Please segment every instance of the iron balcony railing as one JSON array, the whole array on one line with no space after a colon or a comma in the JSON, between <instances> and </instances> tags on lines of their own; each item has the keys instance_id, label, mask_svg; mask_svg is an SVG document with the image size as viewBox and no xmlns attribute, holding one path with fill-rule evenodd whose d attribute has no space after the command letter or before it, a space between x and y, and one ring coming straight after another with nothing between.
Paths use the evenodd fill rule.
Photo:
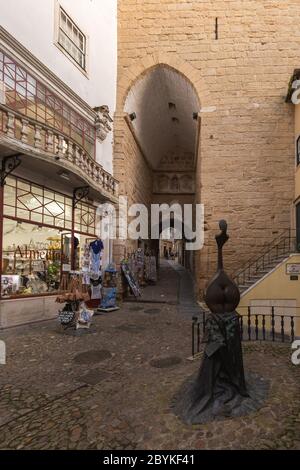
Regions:
<instances>
[{"instance_id":1,"label":"iron balcony railing","mask_svg":"<svg viewBox=\"0 0 300 470\"><path fill-rule=\"evenodd\" d=\"M297 307L281 307L284 310L292 309L293 314L279 313L281 308L276 306L269 307L263 306L256 306L254 307L245 307L247 311L244 315L240 315L239 319L240 327L240 336L242 341L263 341L280 342L284 343L289 342L293 342L296 336L296 326L298 322L298 332L300 323L300 314L294 314L294 311L300 309ZM206 321L211 312L203 311L200 317L193 317L192 322L192 355L193 357L200 352L202 344L206 342ZM272 313L264 313L266 309L270 309ZM254 313L252 309L256 310ZM261 309L260 313L258 309Z\"/></svg>"}]
</instances>

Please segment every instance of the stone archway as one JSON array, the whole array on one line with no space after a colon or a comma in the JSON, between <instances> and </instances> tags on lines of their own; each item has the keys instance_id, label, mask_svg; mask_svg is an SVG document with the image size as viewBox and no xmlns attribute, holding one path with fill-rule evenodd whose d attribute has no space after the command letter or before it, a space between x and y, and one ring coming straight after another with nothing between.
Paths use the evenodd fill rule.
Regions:
<instances>
[{"instance_id":1,"label":"stone archway","mask_svg":"<svg viewBox=\"0 0 300 470\"><path fill-rule=\"evenodd\" d=\"M174 53L167 54L163 53L150 55L126 68L119 70L118 92L114 126L114 175L119 181L120 194L128 196L128 205L138 202L142 203L149 207L151 203L167 202L182 197L182 204L197 202L197 187L196 176L197 160L199 152L200 117L201 111L211 105L209 93L199 71L187 62ZM144 83L151 81L163 80L169 91L174 91L158 98L154 104L148 105L156 97L151 88L145 92L147 87ZM117 263L123 256L128 246L128 253L134 249L135 242L128 240L115 243L114 252ZM159 112L159 125L147 136L150 119L145 118L146 113L154 115L154 108L165 100ZM178 150L170 159L167 151L173 142L172 131L177 125ZM176 160L180 162L187 161L187 167L173 167ZM161 133L164 145L153 146L153 142L157 141ZM137 112L138 102L142 104ZM170 171L170 161L173 166Z\"/></svg>"},{"instance_id":2,"label":"stone archway","mask_svg":"<svg viewBox=\"0 0 300 470\"><path fill-rule=\"evenodd\" d=\"M203 108L212 106L208 89L205 81L201 76L201 72L189 63L183 59L176 53L161 53L157 52L146 56L135 62L131 65L119 71L119 77L117 91L117 97L116 114L123 113L123 111L127 95L136 82L148 73L154 68L159 65L163 65L174 69L188 80L195 91Z\"/></svg>"}]
</instances>

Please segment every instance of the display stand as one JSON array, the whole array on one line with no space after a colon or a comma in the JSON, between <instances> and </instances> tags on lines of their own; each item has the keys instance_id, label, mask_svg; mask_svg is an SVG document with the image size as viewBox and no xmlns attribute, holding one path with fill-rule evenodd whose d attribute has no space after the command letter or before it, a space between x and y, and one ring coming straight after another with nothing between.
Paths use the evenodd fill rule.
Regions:
<instances>
[{"instance_id":1,"label":"display stand","mask_svg":"<svg viewBox=\"0 0 300 470\"><path fill-rule=\"evenodd\" d=\"M117 288L117 272L115 264L111 263L106 268L104 272L103 284L102 293L102 298L100 303L100 307L97 309L95 313L111 312L114 311L119 310L119 308L116 304Z\"/></svg>"},{"instance_id":2,"label":"display stand","mask_svg":"<svg viewBox=\"0 0 300 470\"><path fill-rule=\"evenodd\" d=\"M65 290L66 291L56 297L56 302L57 302L65 305L63 309L59 310L58 319L63 329L75 328L73 329L90 328L92 317L94 312L88 309L85 302L87 302L90 298L87 285L83 284L82 279L82 272L71 271L68 273L63 273L60 288L61 291Z\"/></svg>"},{"instance_id":3,"label":"display stand","mask_svg":"<svg viewBox=\"0 0 300 470\"><path fill-rule=\"evenodd\" d=\"M85 266L84 270L86 282L88 282L90 286L90 300L88 304L90 308L96 309L99 305L99 302L102 296L102 266L103 244L102 240L99 237L94 239L87 239L86 244L84 250L83 261L82 265Z\"/></svg>"},{"instance_id":4,"label":"display stand","mask_svg":"<svg viewBox=\"0 0 300 470\"><path fill-rule=\"evenodd\" d=\"M150 254L151 253L146 253L145 256L145 270L144 268L145 274L145 282L151 285L155 285L157 281L157 274L156 257Z\"/></svg>"}]
</instances>

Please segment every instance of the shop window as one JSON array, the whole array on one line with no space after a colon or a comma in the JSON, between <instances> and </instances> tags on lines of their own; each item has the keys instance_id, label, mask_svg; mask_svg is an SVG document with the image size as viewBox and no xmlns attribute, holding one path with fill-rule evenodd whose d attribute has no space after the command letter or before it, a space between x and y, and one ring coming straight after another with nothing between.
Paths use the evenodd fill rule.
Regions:
<instances>
[{"instance_id":1,"label":"shop window","mask_svg":"<svg viewBox=\"0 0 300 470\"><path fill-rule=\"evenodd\" d=\"M7 177L4 189L3 219L2 262L1 289L1 298L9 298L21 296L50 295L59 292L64 281L68 278L70 271L82 271L88 277L86 262L90 253L90 244L96 237L98 222L96 215L96 207L80 201L74 211L74 222L72 198L34 183L15 177Z\"/></svg>"},{"instance_id":2,"label":"shop window","mask_svg":"<svg viewBox=\"0 0 300 470\"><path fill-rule=\"evenodd\" d=\"M3 241L2 264L1 289L1 294L2 298L15 296L51 294L59 291L61 272L61 264L63 260L62 253L62 232L55 228L45 227L12 219L4 218L3 223Z\"/></svg>"},{"instance_id":3,"label":"shop window","mask_svg":"<svg viewBox=\"0 0 300 470\"><path fill-rule=\"evenodd\" d=\"M67 13L60 6L59 13L59 24L58 43L71 58L84 70L86 70L86 37L76 25Z\"/></svg>"}]
</instances>

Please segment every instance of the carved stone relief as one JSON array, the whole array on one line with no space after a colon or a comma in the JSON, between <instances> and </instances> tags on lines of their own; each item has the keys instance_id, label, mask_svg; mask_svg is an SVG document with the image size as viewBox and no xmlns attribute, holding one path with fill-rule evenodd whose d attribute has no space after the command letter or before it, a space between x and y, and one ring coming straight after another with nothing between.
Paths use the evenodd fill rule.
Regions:
<instances>
[{"instance_id":1,"label":"carved stone relief","mask_svg":"<svg viewBox=\"0 0 300 470\"><path fill-rule=\"evenodd\" d=\"M170 193L174 194L183 193L191 193L191 194L195 192L195 182L193 173L165 173L155 172L154 177L153 189L155 193Z\"/></svg>"},{"instance_id":2,"label":"carved stone relief","mask_svg":"<svg viewBox=\"0 0 300 470\"><path fill-rule=\"evenodd\" d=\"M105 140L108 134L112 129L111 125L110 125L113 121L109 113L109 107L105 105L99 107L95 107L94 110L96 113L95 123L96 131L97 138L101 141Z\"/></svg>"},{"instance_id":3,"label":"carved stone relief","mask_svg":"<svg viewBox=\"0 0 300 470\"><path fill-rule=\"evenodd\" d=\"M193 155L189 152L180 152L176 152L169 154L164 155L159 164L158 169L164 171L173 171L175 170L180 171L193 171Z\"/></svg>"}]
</instances>

